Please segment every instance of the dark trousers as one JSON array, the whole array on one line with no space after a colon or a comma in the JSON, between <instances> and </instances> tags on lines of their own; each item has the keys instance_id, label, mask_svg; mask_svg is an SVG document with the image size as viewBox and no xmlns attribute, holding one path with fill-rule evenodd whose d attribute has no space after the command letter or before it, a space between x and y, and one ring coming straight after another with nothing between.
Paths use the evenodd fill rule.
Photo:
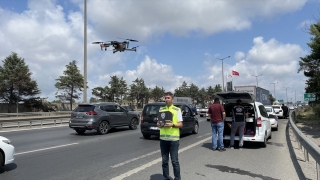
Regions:
<instances>
[{"instance_id":1,"label":"dark trousers","mask_svg":"<svg viewBox=\"0 0 320 180\"><path fill-rule=\"evenodd\" d=\"M165 179L165 180L169 180L170 179L169 172L169 167L168 163L169 159L169 153L170 155L172 164L175 178L173 179L176 180L181 180L180 169L180 167L178 157L179 141L170 141L160 140L160 146L162 158L162 165L163 175Z\"/></svg>"}]
</instances>

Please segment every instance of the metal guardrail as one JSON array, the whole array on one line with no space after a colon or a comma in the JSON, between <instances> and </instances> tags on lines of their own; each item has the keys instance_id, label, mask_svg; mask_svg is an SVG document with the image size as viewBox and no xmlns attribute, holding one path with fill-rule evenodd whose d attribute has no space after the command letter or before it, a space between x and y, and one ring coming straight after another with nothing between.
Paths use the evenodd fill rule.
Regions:
<instances>
[{"instance_id":1,"label":"metal guardrail","mask_svg":"<svg viewBox=\"0 0 320 180\"><path fill-rule=\"evenodd\" d=\"M304 148L304 153L305 161L309 161L309 154L313 157L316 162L317 180L319 180L320 178L320 147L319 147L312 141L305 136L299 129L295 124L292 119L292 115L295 116L296 110L294 110L290 115L290 117L289 122L291 126L296 138L296 143L297 141L300 149Z\"/></svg>"},{"instance_id":2,"label":"metal guardrail","mask_svg":"<svg viewBox=\"0 0 320 180\"><path fill-rule=\"evenodd\" d=\"M14 113L0 113L0 132L4 130L4 129L28 127L33 128L31 127L37 126L41 127L45 125L56 125L66 123L68 123L70 118L71 112L72 111L62 111L60 112L34 112Z\"/></svg>"}]
</instances>

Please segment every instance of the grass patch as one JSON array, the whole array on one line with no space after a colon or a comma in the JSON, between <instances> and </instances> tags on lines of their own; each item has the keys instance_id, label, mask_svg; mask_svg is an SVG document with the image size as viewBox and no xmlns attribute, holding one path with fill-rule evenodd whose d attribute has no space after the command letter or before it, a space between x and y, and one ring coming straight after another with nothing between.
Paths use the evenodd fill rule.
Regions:
<instances>
[{"instance_id":1,"label":"grass patch","mask_svg":"<svg viewBox=\"0 0 320 180\"><path fill-rule=\"evenodd\" d=\"M294 119L295 123L299 123L312 124L320 124L320 118L316 112L318 107L307 107L297 112L295 117Z\"/></svg>"}]
</instances>

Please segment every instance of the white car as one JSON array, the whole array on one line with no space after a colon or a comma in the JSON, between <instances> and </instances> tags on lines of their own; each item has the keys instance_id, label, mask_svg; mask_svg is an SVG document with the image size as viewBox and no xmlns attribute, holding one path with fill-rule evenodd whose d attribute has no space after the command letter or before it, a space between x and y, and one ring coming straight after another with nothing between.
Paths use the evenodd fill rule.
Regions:
<instances>
[{"instance_id":1,"label":"white car","mask_svg":"<svg viewBox=\"0 0 320 180\"><path fill-rule=\"evenodd\" d=\"M232 109L236 104L236 102L239 98L242 102L242 105L247 109L249 114L249 118L246 118L246 125L243 139L244 141L257 142L261 143L262 146L265 147L267 146L267 140L272 138L272 135L270 119L268 118L268 114L263 104L254 100L255 99L253 94L246 92L240 92L236 91L234 92L219 92L214 94L214 96L219 98L224 104L224 108L226 112L226 118L224 128L224 135L223 137L224 141L230 141L231 131L232 120L231 113ZM239 140L239 136L236 133L235 140Z\"/></svg>"},{"instance_id":2,"label":"white car","mask_svg":"<svg viewBox=\"0 0 320 180\"><path fill-rule=\"evenodd\" d=\"M0 136L0 167L14 162L14 159L15 149L13 145L11 145L11 141L8 139L2 136Z\"/></svg>"},{"instance_id":3,"label":"white car","mask_svg":"<svg viewBox=\"0 0 320 180\"><path fill-rule=\"evenodd\" d=\"M277 117L275 112L272 106L265 106L266 110L268 114L269 120L270 118L271 128L273 128L276 132L278 129L278 117Z\"/></svg>"},{"instance_id":4,"label":"white car","mask_svg":"<svg viewBox=\"0 0 320 180\"><path fill-rule=\"evenodd\" d=\"M275 112L277 117L280 118L284 118L283 111L281 107L281 105L272 105L273 108Z\"/></svg>"}]
</instances>

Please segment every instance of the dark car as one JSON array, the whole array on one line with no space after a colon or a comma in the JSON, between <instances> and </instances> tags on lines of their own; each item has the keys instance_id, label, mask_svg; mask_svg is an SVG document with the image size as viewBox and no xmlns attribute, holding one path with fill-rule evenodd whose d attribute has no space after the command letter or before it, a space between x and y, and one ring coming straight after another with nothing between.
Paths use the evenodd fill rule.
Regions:
<instances>
[{"instance_id":1,"label":"dark car","mask_svg":"<svg viewBox=\"0 0 320 180\"><path fill-rule=\"evenodd\" d=\"M149 139L152 135L160 136L160 129L156 126L157 121L157 117L160 107L167 105L163 102L157 102L155 103L149 103L144 106L141 117L141 123L140 125L142 134L145 139ZM174 103L175 106L180 108L182 113L183 121L183 126L180 130L180 134L190 133L197 134L199 128L199 124L198 120L195 115L192 111L188 104L182 103Z\"/></svg>"},{"instance_id":2,"label":"dark car","mask_svg":"<svg viewBox=\"0 0 320 180\"><path fill-rule=\"evenodd\" d=\"M122 107L118 104L113 102L106 102L104 103L100 103L80 104L75 108L71 115L71 118L69 122L69 127L75 130L77 133L82 134L87 130L96 130L100 134L107 134L110 129L116 127L129 126L130 129L136 129L139 124L139 114L134 112L128 111Z\"/></svg>"}]
</instances>

